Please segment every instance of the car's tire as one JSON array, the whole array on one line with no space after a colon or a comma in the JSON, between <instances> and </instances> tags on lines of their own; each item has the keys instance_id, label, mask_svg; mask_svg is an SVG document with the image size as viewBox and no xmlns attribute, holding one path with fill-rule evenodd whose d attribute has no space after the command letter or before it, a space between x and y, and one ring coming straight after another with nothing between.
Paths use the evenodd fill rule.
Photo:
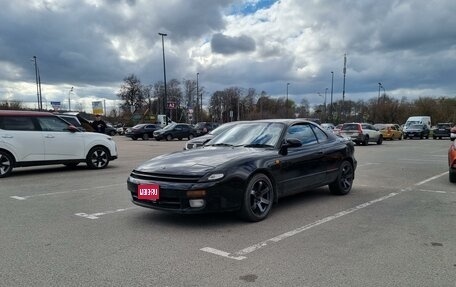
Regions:
<instances>
[{"instance_id":1,"label":"car's tire","mask_svg":"<svg viewBox=\"0 0 456 287\"><path fill-rule=\"evenodd\" d=\"M166 137L166 140L169 141L173 140L173 138L169 133Z\"/></svg>"},{"instance_id":2,"label":"car's tire","mask_svg":"<svg viewBox=\"0 0 456 287\"><path fill-rule=\"evenodd\" d=\"M381 145L383 141L383 137L381 136L379 136L379 139L377 141L377 145Z\"/></svg>"},{"instance_id":3,"label":"car's tire","mask_svg":"<svg viewBox=\"0 0 456 287\"><path fill-rule=\"evenodd\" d=\"M244 192L243 201L240 212L240 216L247 221L256 222L260 221L266 218L270 212L271 209L274 202L274 188L269 178L265 175L261 173L256 174L250 179L245 191Z\"/></svg>"},{"instance_id":4,"label":"car's tire","mask_svg":"<svg viewBox=\"0 0 456 287\"><path fill-rule=\"evenodd\" d=\"M433 136L433 139L436 140L438 138L435 136Z\"/></svg>"},{"instance_id":5,"label":"car's tire","mask_svg":"<svg viewBox=\"0 0 456 287\"><path fill-rule=\"evenodd\" d=\"M339 168L339 173L335 181L328 185L331 193L337 195L345 195L349 193L352 187L354 178L354 171L353 166L349 161L345 160L341 163L341 164Z\"/></svg>"},{"instance_id":6,"label":"car's tire","mask_svg":"<svg viewBox=\"0 0 456 287\"><path fill-rule=\"evenodd\" d=\"M146 132L144 135L143 133L142 139L145 140L149 140L149 136Z\"/></svg>"},{"instance_id":7,"label":"car's tire","mask_svg":"<svg viewBox=\"0 0 456 287\"><path fill-rule=\"evenodd\" d=\"M362 143L358 141L355 142L356 145L360 145Z\"/></svg>"},{"instance_id":8,"label":"car's tire","mask_svg":"<svg viewBox=\"0 0 456 287\"><path fill-rule=\"evenodd\" d=\"M91 149L88 153L86 158L86 162L89 168L96 169L100 169L105 168L108 166L109 160L110 155L108 150L104 147L100 146L96 146Z\"/></svg>"},{"instance_id":9,"label":"car's tire","mask_svg":"<svg viewBox=\"0 0 456 287\"><path fill-rule=\"evenodd\" d=\"M178 140L181 141L182 139L182 137L178 137Z\"/></svg>"},{"instance_id":10,"label":"car's tire","mask_svg":"<svg viewBox=\"0 0 456 287\"><path fill-rule=\"evenodd\" d=\"M456 183L456 173L455 171L451 171L450 169L449 174L449 181L453 183Z\"/></svg>"},{"instance_id":11,"label":"car's tire","mask_svg":"<svg viewBox=\"0 0 456 287\"><path fill-rule=\"evenodd\" d=\"M189 140L193 139L194 137L194 135L193 134L189 134L188 139Z\"/></svg>"},{"instance_id":12,"label":"car's tire","mask_svg":"<svg viewBox=\"0 0 456 287\"><path fill-rule=\"evenodd\" d=\"M14 163L14 157L9 153L5 151L0 150L0 178L7 177L10 175L13 169Z\"/></svg>"},{"instance_id":13,"label":"car's tire","mask_svg":"<svg viewBox=\"0 0 456 287\"><path fill-rule=\"evenodd\" d=\"M132 136L132 140L137 140L138 138L136 136Z\"/></svg>"},{"instance_id":14,"label":"car's tire","mask_svg":"<svg viewBox=\"0 0 456 287\"><path fill-rule=\"evenodd\" d=\"M403 139L407 139L407 135L405 135L404 134Z\"/></svg>"},{"instance_id":15,"label":"car's tire","mask_svg":"<svg viewBox=\"0 0 456 287\"><path fill-rule=\"evenodd\" d=\"M363 138L363 143L362 144L366 146L369 144L369 136L365 136L364 140Z\"/></svg>"},{"instance_id":16,"label":"car's tire","mask_svg":"<svg viewBox=\"0 0 456 287\"><path fill-rule=\"evenodd\" d=\"M109 134L111 136L115 136L116 135L116 131L110 131Z\"/></svg>"}]
</instances>

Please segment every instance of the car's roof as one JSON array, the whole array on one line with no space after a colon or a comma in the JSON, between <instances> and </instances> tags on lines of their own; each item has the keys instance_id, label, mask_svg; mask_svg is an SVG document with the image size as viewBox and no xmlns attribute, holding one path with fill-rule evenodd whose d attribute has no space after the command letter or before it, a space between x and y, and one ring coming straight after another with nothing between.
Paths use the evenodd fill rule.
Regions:
<instances>
[{"instance_id":1,"label":"car's roof","mask_svg":"<svg viewBox=\"0 0 456 287\"><path fill-rule=\"evenodd\" d=\"M4 115L11 116L54 116L54 114L49 112L32 111L18 110L0 110L0 115L6 116Z\"/></svg>"}]
</instances>

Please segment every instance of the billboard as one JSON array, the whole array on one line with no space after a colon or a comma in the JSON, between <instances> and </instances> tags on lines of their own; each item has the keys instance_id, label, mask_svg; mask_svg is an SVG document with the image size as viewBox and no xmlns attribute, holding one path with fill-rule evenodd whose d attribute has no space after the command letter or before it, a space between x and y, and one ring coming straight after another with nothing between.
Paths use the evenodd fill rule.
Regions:
<instances>
[{"instance_id":1,"label":"billboard","mask_svg":"<svg viewBox=\"0 0 456 287\"><path fill-rule=\"evenodd\" d=\"M93 100L92 105L93 114L100 114L100 115L104 114L103 103L102 101L94 101Z\"/></svg>"}]
</instances>

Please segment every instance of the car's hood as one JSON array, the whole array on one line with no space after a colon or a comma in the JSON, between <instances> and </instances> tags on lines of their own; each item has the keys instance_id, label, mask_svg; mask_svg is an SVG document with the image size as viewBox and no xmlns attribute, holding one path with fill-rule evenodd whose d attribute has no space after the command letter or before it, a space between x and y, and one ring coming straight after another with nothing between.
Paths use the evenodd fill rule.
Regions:
<instances>
[{"instance_id":1,"label":"car's hood","mask_svg":"<svg viewBox=\"0 0 456 287\"><path fill-rule=\"evenodd\" d=\"M264 149L244 148L240 147L236 148L224 147L205 147L203 148L193 149L164 155L154 158L144 163L136 169L137 171L157 173L188 174L205 174L216 167L233 160L251 155L255 153L264 152Z\"/></svg>"}]
</instances>

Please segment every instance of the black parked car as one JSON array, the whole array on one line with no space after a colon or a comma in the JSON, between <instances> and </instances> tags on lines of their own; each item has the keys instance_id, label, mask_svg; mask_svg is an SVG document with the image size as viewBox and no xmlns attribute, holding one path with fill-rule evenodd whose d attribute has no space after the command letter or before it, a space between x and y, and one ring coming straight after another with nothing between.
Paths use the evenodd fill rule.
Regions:
<instances>
[{"instance_id":1,"label":"black parked car","mask_svg":"<svg viewBox=\"0 0 456 287\"><path fill-rule=\"evenodd\" d=\"M206 134L219 126L219 124L214 122L198 122L195 126L196 136L201 136Z\"/></svg>"},{"instance_id":2,"label":"black parked car","mask_svg":"<svg viewBox=\"0 0 456 287\"><path fill-rule=\"evenodd\" d=\"M228 211L236 211L245 219L251 221L260 221L267 217L273 205L281 197L301 192L305 190L328 185L331 193L341 195L349 193L352 187L357 163L354 156L354 143L323 129L312 121L291 120L262 120L237 123L229 130L218 135L201 148L182 151L160 156L149 160L132 171L127 181L127 186L134 204L149 208L179 213L198 213Z\"/></svg>"},{"instance_id":3,"label":"black parked car","mask_svg":"<svg viewBox=\"0 0 456 287\"><path fill-rule=\"evenodd\" d=\"M438 139L436 138L442 139L442 137L450 137L450 132L453 125L451 124L453 123L438 123L434 129L432 130L433 132L433 139Z\"/></svg>"},{"instance_id":4,"label":"black parked car","mask_svg":"<svg viewBox=\"0 0 456 287\"><path fill-rule=\"evenodd\" d=\"M161 128L158 124L150 124L146 123L144 124L140 124L136 125L131 128L127 128L124 133L125 137L129 137L133 140L137 140L138 138L142 138L143 140L147 140L154 137L153 135L154 131L155 131Z\"/></svg>"},{"instance_id":5,"label":"black parked car","mask_svg":"<svg viewBox=\"0 0 456 287\"><path fill-rule=\"evenodd\" d=\"M190 140L196 136L196 132L192 126L188 124L182 123L173 123L168 125L162 129L156 130L153 134L154 138L158 141L162 139L166 139L168 141L172 140L175 138L181 140L184 138L188 138L186 139Z\"/></svg>"},{"instance_id":6,"label":"black parked car","mask_svg":"<svg viewBox=\"0 0 456 287\"><path fill-rule=\"evenodd\" d=\"M214 129L214 130L210 131L204 135L196 137L186 142L184 149L185 150L200 147L204 145L204 144L208 142L217 135L229 129L234 125L240 122L230 122L223 124Z\"/></svg>"},{"instance_id":7,"label":"black parked car","mask_svg":"<svg viewBox=\"0 0 456 287\"><path fill-rule=\"evenodd\" d=\"M408 126L406 130L403 135L404 139L418 137L421 139L425 138L427 139L429 138L430 130L427 125L423 124L413 124L409 126Z\"/></svg>"}]
</instances>

